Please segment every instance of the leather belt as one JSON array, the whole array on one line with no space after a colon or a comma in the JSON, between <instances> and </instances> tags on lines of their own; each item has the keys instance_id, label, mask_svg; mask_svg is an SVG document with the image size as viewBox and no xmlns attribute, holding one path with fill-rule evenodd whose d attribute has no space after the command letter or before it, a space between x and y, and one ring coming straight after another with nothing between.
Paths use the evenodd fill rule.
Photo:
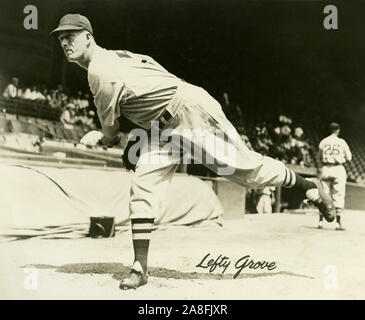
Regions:
<instances>
[{"instance_id":1,"label":"leather belt","mask_svg":"<svg viewBox=\"0 0 365 320\"><path fill-rule=\"evenodd\" d=\"M165 109L161 116L160 117L158 121L159 121L159 124L160 128L165 125L167 125L168 122L172 117L171 113L167 110Z\"/></svg>"},{"instance_id":2,"label":"leather belt","mask_svg":"<svg viewBox=\"0 0 365 320\"><path fill-rule=\"evenodd\" d=\"M161 130L166 126L169 120L173 117L169 111L165 109L159 118L156 122L158 123L158 129ZM150 136L152 129L152 128L152 127L147 131ZM155 128L156 130L156 127Z\"/></svg>"}]
</instances>

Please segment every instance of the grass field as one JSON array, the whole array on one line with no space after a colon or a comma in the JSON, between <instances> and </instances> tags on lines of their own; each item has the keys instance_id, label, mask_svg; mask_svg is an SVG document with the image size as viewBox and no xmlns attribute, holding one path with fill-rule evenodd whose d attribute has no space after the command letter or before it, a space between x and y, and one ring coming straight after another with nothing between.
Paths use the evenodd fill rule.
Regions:
<instances>
[{"instance_id":1,"label":"grass field","mask_svg":"<svg viewBox=\"0 0 365 320\"><path fill-rule=\"evenodd\" d=\"M224 226L176 227L155 231L152 235L149 260L150 274L148 285L132 291L120 291L119 280L126 275L133 256L130 235L130 231L118 232L115 238L105 239L93 239L84 237L44 239L37 237L0 243L1 264L0 269L0 299L225 299L365 299L365 212L355 211L344 212L343 221L346 231L335 231L335 224L326 224L323 230L316 230L317 217L315 213L298 214L246 215L243 219L225 221ZM255 261L266 261L277 268L271 270L243 268L242 264L248 255ZM217 267L213 270L197 267L199 263L205 266L210 259L214 259L225 256L226 268L223 275L223 267ZM37 283L37 288L24 288L28 285ZM202 260L209 253L209 258ZM235 280L234 275L240 271ZM29 266L36 268L34 272Z\"/></svg>"}]
</instances>

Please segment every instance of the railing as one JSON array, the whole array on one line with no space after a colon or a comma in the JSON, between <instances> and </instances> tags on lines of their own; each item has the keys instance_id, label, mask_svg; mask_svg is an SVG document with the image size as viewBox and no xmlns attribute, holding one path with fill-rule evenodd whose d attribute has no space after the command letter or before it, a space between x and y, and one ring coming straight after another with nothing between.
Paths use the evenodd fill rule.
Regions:
<instances>
[{"instance_id":1,"label":"railing","mask_svg":"<svg viewBox=\"0 0 365 320\"><path fill-rule=\"evenodd\" d=\"M53 121L59 121L60 117L62 111L58 109L53 109L46 105L32 101L29 101L15 98L11 99L0 97L0 112L12 114L15 114L17 117L22 116L38 118L45 119Z\"/></svg>"}]
</instances>

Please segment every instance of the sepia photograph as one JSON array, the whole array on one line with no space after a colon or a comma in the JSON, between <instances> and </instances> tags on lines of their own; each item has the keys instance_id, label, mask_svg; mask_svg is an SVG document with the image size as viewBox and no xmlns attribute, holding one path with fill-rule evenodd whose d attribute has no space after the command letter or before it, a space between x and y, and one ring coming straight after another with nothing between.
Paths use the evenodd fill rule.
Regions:
<instances>
[{"instance_id":1,"label":"sepia photograph","mask_svg":"<svg viewBox=\"0 0 365 320\"><path fill-rule=\"evenodd\" d=\"M282 0L51 0L2 0L0 6L0 225L0 300L140 300L135 316L156 316L175 318L181 316L219 316L233 318L224 300L365 300L365 20L365 1ZM162 303L173 300L191 302L174 308Z\"/></svg>"}]
</instances>

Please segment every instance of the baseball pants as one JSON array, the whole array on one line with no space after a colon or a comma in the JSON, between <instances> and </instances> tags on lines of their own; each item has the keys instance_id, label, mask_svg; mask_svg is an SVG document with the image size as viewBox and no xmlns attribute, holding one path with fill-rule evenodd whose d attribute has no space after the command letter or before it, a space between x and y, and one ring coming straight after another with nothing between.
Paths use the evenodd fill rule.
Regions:
<instances>
[{"instance_id":1,"label":"baseball pants","mask_svg":"<svg viewBox=\"0 0 365 320\"><path fill-rule=\"evenodd\" d=\"M264 213L272 213L272 201L270 195L265 194L261 194L259 199L257 205L256 204L257 213L263 214Z\"/></svg>"},{"instance_id":2,"label":"baseball pants","mask_svg":"<svg viewBox=\"0 0 365 320\"><path fill-rule=\"evenodd\" d=\"M343 209L345 202L345 194L347 175L344 166L342 165L328 166L326 165L322 167L322 173L321 178L325 183L326 189L331 195L334 202L335 207L339 209Z\"/></svg>"},{"instance_id":3,"label":"baseball pants","mask_svg":"<svg viewBox=\"0 0 365 320\"><path fill-rule=\"evenodd\" d=\"M167 108L172 117L162 128L161 140L156 143L146 138L141 142L143 146L136 167L132 180L130 198L130 210L131 218L150 218L159 219L161 201L166 197L169 184L180 162L188 163L189 159L202 160L202 164L222 176L238 184L249 188L258 189L270 186L291 185L290 173L283 163L250 150L246 146L233 126L226 118L219 103L202 88L182 82Z\"/></svg>"}]
</instances>

